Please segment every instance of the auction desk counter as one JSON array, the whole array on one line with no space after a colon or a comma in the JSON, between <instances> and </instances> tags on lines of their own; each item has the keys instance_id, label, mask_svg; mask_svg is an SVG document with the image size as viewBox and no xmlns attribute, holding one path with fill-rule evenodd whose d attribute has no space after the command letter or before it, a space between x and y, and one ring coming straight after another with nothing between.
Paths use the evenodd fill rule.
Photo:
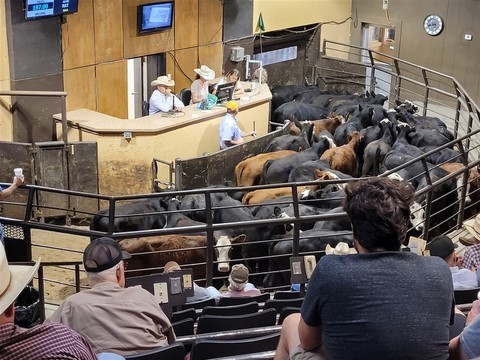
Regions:
<instances>
[{"instance_id":1,"label":"auction desk counter","mask_svg":"<svg viewBox=\"0 0 480 360\"><path fill-rule=\"evenodd\" d=\"M68 142L97 141L98 153L99 193L103 195L121 195L150 193L152 189L152 158L160 159L170 164L177 158L185 159L219 151L219 125L227 109L222 106L216 106L209 110L198 110L195 105L188 105L183 112L174 113L173 115L160 113L135 119L122 119L87 109L80 109L67 112L67 134ZM269 125L271 93L267 85L262 84L249 93L242 94L239 103L238 124L243 131L255 130L258 135L268 134ZM57 113L54 117L57 140L62 140L62 115ZM157 177L166 183L170 177L170 168L166 165L158 169ZM250 83L243 83L244 88L250 88ZM248 137L244 140L249 141L253 137Z\"/></svg>"}]
</instances>

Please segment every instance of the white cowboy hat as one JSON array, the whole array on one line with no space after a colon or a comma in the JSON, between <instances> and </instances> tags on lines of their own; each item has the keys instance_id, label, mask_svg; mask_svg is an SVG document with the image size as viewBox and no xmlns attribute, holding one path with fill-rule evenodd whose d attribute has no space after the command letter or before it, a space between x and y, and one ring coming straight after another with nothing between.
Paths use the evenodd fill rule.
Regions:
<instances>
[{"instance_id":1,"label":"white cowboy hat","mask_svg":"<svg viewBox=\"0 0 480 360\"><path fill-rule=\"evenodd\" d=\"M172 87L175 85L175 81L170 79L166 76L159 76L155 81L154 79L151 83L151 87L152 86L162 85L168 87Z\"/></svg>"},{"instance_id":2,"label":"white cowboy hat","mask_svg":"<svg viewBox=\"0 0 480 360\"><path fill-rule=\"evenodd\" d=\"M0 314L2 314L16 299L31 280L37 271L40 264L40 258L33 266L23 265L9 265L6 256L5 250L3 245L0 245Z\"/></svg>"},{"instance_id":3,"label":"white cowboy hat","mask_svg":"<svg viewBox=\"0 0 480 360\"><path fill-rule=\"evenodd\" d=\"M209 81L214 79L215 77L215 72L207 66L206 65L202 65L200 68L194 69L194 71L206 80Z\"/></svg>"},{"instance_id":4,"label":"white cowboy hat","mask_svg":"<svg viewBox=\"0 0 480 360\"><path fill-rule=\"evenodd\" d=\"M475 237L479 242L480 240L480 214L478 214L475 218L465 221L463 224L470 234Z\"/></svg>"},{"instance_id":5,"label":"white cowboy hat","mask_svg":"<svg viewBox=\"0 0 480 360\"><path fill-rule=\"evenodd\" d=\"M332 255L330 254L337 255L342 255L355 254L356 250L353 248L349 248L348 244L344 242L339 242L334 249L328 243L325 249L326 256L327 255Z\"/></svg>"}]
</instances>

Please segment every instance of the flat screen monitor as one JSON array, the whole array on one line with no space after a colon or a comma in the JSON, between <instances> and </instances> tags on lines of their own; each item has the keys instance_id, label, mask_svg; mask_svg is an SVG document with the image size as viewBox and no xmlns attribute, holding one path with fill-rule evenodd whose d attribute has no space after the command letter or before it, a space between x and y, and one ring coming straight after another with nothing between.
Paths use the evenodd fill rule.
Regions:
<instances>
[{"instance_id":1,"label":"flat screen monitor","mask_svg":"<svg viewBox=\"0 0 480 360\"><path fill-rule=\"evenodd\" d=\"M227 83L219 85L218 84L216 95L218 99L218 102L225 102L231 100L232 100L235 87L235 82L230 82L232 83Z\"/></svg>"},{"instance_id":2,"label":"flat screen monitor","mask_svg":"<svg viewBox=\"0 0 480 360\"><path fill-rule=\"evenodd\" d=\"M160 31L172 28L173 23L174 1L169 1L167 2L162 2L146 4L142 4L137 7L138 23L138 34L144 34L152 32Z\"/></svg>"},{"instance_id":3,"label":"flat screen monitor","mask_svg":"<svg viewBox=\"0 0 480 360\"><path fill-rule=\"evenodd\" d=\"M77 12L78 10L78 0L25 0L25 18L28 20L67 14Z\"/></svg>"}]
</instances>

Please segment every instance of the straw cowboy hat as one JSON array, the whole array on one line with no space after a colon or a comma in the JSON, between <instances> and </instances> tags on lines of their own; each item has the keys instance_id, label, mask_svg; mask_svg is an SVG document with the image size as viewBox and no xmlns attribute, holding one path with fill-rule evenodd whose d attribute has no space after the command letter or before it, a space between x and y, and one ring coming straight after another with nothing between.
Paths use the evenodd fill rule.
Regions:
<instances>
[{"instance_id":1,"label":"straw cowboy hat","mask_svg":"<svg viewBox=\"0 0 480 360\"><path fill-rule=\"evenodd\" d=\"M40 264L40 258L33 266L23 265L9 265L6 256L4 246L0 245L0 314L2 314L16 299L22 291L31 280L37 271Z\"/></svg>"},{"instance_id":2,"label":"straw cowboy hat","mask_svg":"<svg viewBox=\"0 0 480 360\"><path fill-rule=\"evenodd\" d=\"M325 251L326 255L342 255L355 254L357 253L355 249L353 248L349 248L348 244L344 242L340 242L334 247L336 248L332 248L328 243L325 249Z\"/></svg>"},{"instance_id":3,"label":"straw cowboy hat","mask_svg":"<svg viewBox=\"0 0 480 360\"><path fill-rule=\"evenodd\" d=\"M151 86L155 86L162 85L168 87L172 87L175 85L175 81L170 79L166 76L161 76L151 82Z\"/></svg>"},{"instance_id":4,"label":"straw cowboy hat","mask_svg":"<svg viewBox=\"0 0 480 360\"><path fill-rule=\"evenodd\" d=\"M215 72L207 66L206 65L202 65L200 68L194 69L194 71L206 80L209 81L214 79L215 77Z\"/></svg>"},{"instance_id":5,"label":"straw cowboy hat","mask_svg":"<svg viewBox=\"0 0 480 360\"><path fill-rule=\"evenodd\" d=\"M473 219L468 220L463 223L463 224L469 233L474 237L476 241L472 243L474 244L480 242L480 214L479 214Z\"/></svg>"}]
</instances>

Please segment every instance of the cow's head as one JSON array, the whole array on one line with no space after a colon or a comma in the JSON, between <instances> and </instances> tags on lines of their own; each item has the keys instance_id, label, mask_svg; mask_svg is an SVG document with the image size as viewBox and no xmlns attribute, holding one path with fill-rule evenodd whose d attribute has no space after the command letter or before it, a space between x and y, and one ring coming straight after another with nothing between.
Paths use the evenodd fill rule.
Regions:
<instances>
[{"instance_id":1,"label":"cow's head","mask_svg":"<svg viewBox=\"0 0 480 360\"><path fill-rule=\"evenodd\" d=\"M246 235L242 234L231 239L227 236L220 236L217 240L215 248L215 252L216 258L218 262L218 272L230 272L230 263L232 256L232 244L244 243L246 239Z\"/></svg>"},{"instance_id":2,"label":"cow's head","mask_svg":"<svg viewBox=\"0 0 480 360\"><path fill-rule=\"evenodd\" d=\"M424 227L425 217L425 211L424 209L418 202L414 201L410 206L410 221L414 229L418 231L423 231Z\"/></svg>"},{"instance_id":3,"label":"cow's head","mask_svg":"<svg viewBox=\"0 0 480 360\"><path fill-rule=\"evenodd\" d=\"M286 219L291 218L288 214L279 207L275 205L274 209L273 218L280 219ZM288 224L285 224L285 234L290 234L294 227L292 222Z\"/></svg>"}]
</instances>

